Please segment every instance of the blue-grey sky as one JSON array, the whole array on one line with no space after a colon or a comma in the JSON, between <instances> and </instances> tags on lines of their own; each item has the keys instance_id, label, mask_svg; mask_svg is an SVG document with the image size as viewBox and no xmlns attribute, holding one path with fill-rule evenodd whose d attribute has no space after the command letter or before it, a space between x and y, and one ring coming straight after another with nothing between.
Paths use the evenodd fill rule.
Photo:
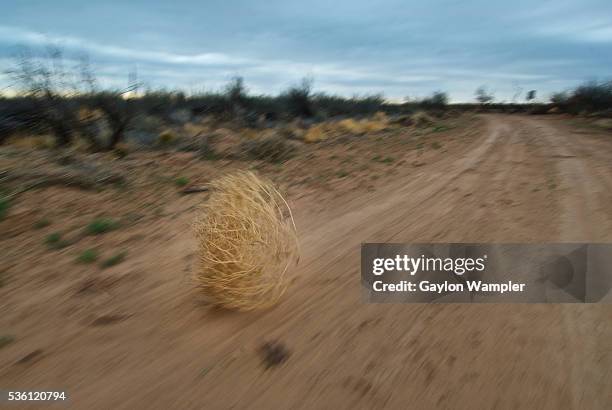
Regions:
<instances>
[{"instance_id":1,"label":"blue-grey sky","mask_svg":"<svg viewBox=\"0 0 612 410\"><path fill-rule=\"evenodd\" d=\"M137 70L139 79L152 87L180 88L186 91L216 90L235 75L242 75L252 93L274 94L308 76L314 78L314 90L344 95L382 93L389 99L418 98L437 90L447 91L453 101L472 101L476 87L486 84L498 100L510 101L519 90L536 89L541 100L554 91L567 89L587 80L612 78L612 0L556 0L552 1L434 0L425 1L389 0L266 0L182 1L132 0L128 1L4 0L0 6L0 70L9 68L18 49L25 46L33 49L48 44L60 46L68 59L86 52L101 83L110 86L125 86L129 71ZM10 81L5 74L0 74L0 88L5 90Z\"/></svg>"}]
</instances>

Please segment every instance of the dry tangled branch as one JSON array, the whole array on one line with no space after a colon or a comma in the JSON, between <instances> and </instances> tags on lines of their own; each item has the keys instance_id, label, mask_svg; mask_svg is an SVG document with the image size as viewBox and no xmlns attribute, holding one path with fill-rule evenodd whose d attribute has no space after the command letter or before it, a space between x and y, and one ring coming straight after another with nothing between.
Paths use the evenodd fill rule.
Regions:
<instances>
[{"instance_id":1,"label":"dry tangled branch","mask_svg":"<svg viewBox=\"0 0 612 410\"><path fill-rule=\"evenodd\" d=\"M195 277L198 284L217 304L230 309L247 310L265 308L275 304L287 288L289 267L298 260L298 244L295 226L289 206L271 182L262 179L251 172L238 172L221 178L211 184L211 195L208 201L202 206L200 214L193 225L199 244L200 268Z\"/></svg>"}]
</instances>

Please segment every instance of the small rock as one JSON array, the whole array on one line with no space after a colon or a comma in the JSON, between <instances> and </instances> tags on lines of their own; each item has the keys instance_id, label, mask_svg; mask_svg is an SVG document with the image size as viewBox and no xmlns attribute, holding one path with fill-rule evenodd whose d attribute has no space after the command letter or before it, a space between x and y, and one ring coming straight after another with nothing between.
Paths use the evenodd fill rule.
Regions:
<instances>
[{"instance_id":1,"label":"small rock","mask_svg":"<svg viewBox=\"0 0 612 410\"><path fill-rule=\"evenodd\" d=\"M276 341L269 342L265 342L259 349L261 356L262 362L267 369L277 366L287 360L290 355L290 353L283 343Z\"/></svg>"}]
</instances>

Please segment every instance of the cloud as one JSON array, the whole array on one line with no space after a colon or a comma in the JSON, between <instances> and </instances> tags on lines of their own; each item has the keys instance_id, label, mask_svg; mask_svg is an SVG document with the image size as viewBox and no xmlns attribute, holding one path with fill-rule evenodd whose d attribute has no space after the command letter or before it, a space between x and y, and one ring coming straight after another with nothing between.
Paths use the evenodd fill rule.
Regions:
<instances>
[{"instance_id":1,"label":"cloud","mask_svg":"<svg viewBox=\"0 0 612 410\"><path fill-rule=\"evenodd\" d=\"M0 26L0 39L6 43L10 41L16 44L22 44L28 46L38 46L55 45L64 48L88 51L98 55L109 57L128 59L139 61L174 64L209 65L244 65L248 60L233 57L220 53L203 53L191 55L186 55L173 53L142 50L109 45L99 44L95 42L86 41L78 37L49 35L8 26Z\"/></svg>"},{"instance_id":2,"label":"cloud","mask_svg":"<svg viewBox=\"0 0 612 410\"><path fill-rule=\"evenodd\" d=\"M41 4L36 13L19 3L6 7L4 17L0 16L0 57L7 57L17 43L38 49L50 43L61 46L67 53L88 53L96 71L108 83L126 82L128 72L137 67L140 77L151 86L216 89L234 75L243 75L253 93L277 93L305 76L314 77L317 91L346 94L382 92L390 98L425 96L436 90L447 90L454 101L472 100L474 88L484 84L495 90L500 99L510 99L519 87L539 90L541 95L572 86L586 79L608 75L612 57L608 51L612 36L612 4L603 0L566 0L542 1L535 5L529 0L516 0L510 3L484 1L431 0L427 2L340 0L335 2L312 0L307 3L288 0L214 2L202 7L201 2L186 0L171 5L157 0L121 2L110 0L102 6L91 2L74 7L66 0ZM6 62L0 61L0 70L6 67Z\"/></svg>"}]
</instances>

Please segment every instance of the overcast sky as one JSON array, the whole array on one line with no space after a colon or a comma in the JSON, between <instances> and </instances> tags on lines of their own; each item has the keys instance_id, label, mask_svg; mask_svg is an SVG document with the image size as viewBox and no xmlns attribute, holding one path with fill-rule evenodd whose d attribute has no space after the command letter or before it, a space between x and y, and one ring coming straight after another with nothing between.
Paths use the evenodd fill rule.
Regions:
<instances>
[{"instance_id":1,"label":"overcast sky","mask_svg":"<svg viewBox=\"0 0 612 410\"><path fill-rule=\"evenodd\" d=\"M612 78L612 0L497 1L441 0L418 1L382 0L288 0L158 1L150 0L96 1L4 1L0 5L0 69L4 72L10 65L20 47L36 48L48 44L60 46L68 57L87 53L98 77L106 86L126 86L129 71L137 70L139 79L152 87L180 88L186 91L217 90L234 75L242 75L252 93L274 94L308 76L314 78L314 90L345 95L383 93L388 99L419 98L437 90L447 91L453 101L472 101L476 87L486 84L499 100L511 101L516 92L536 89L540 98L545 100L553 91L566 89L587 80ZM0 89L6 90L9 80L5 74L0 74Z\"/></svg>"}]
</instances>

